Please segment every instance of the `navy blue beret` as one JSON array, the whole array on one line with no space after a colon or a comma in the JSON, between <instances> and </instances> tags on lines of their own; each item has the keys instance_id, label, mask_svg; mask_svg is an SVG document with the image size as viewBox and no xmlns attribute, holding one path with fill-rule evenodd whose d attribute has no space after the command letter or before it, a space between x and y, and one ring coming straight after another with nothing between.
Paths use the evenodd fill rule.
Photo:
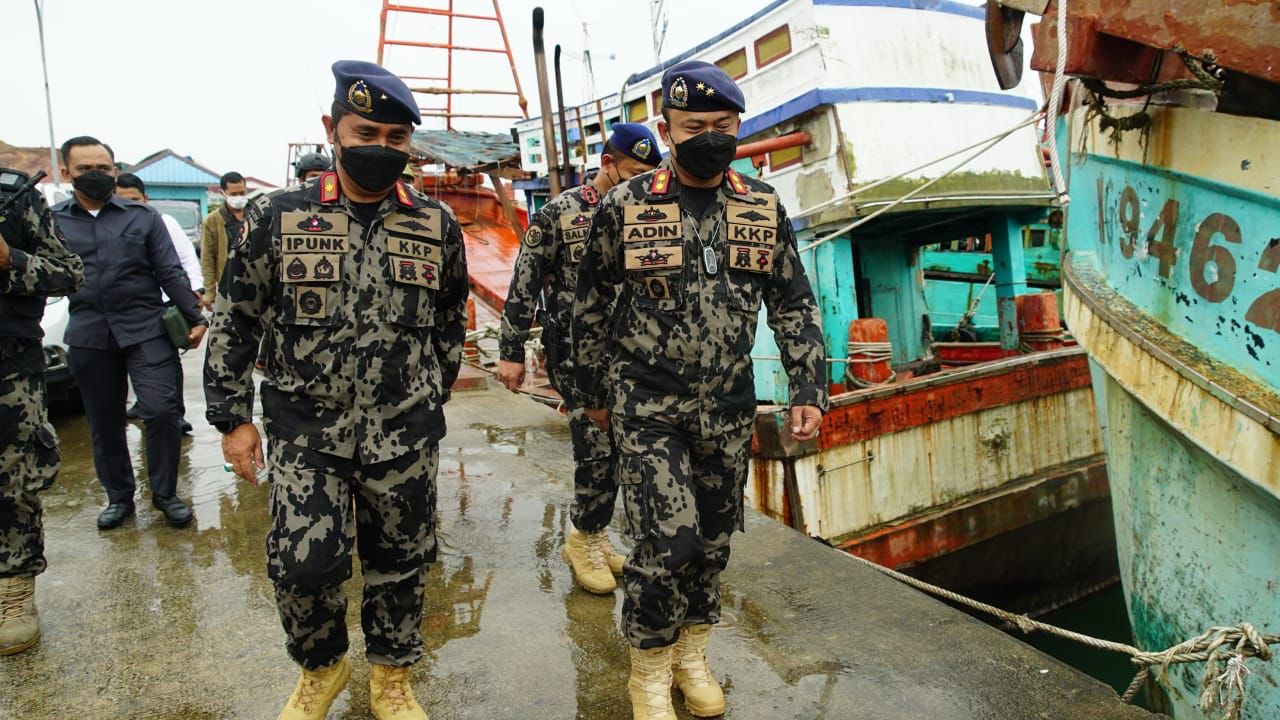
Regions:
<instances>
[{"instance_id":1,"label":"navy blue beret","mask_svg":"<svg viewBox=\"0 0 1280 720\"><path fill-rule=\"evenodd\" d=\"M671 67L664 73L661 84L664 107L694 112L703 112L725 110L745 112L744 98L741 90L731 77L717 66L703 61L686 61Z\"/></svg>"},{"instance_id":2,"label":"navy blue beret","mask_svg":"<svg viewBox=\"0 0 1280 720\"><path fill-rule=\"evenodd\" d=\"M406 123L419 124L421 120L419 108L411 91L401 79L377 64L363 61L341 60L332 65L335 82L334 101L355 114L375 122L386 123Z\"/></svg>"},{"instance_id":3,"label":"navy blue beret","mask_svg":"<svg viewBox=\"0 0 1280 720\"><path fill-rule=\"evenodd\" d=\"M620 152L646 165L655 166L663 160L655 137L647 126L637 123L617 123L612 126L609 143Z\"/></svg>"}]
</instances>

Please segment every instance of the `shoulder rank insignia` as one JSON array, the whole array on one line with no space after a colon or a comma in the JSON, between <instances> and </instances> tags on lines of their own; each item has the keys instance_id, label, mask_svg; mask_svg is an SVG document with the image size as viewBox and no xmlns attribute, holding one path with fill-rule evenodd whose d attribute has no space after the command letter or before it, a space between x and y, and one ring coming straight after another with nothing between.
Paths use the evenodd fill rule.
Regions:
<instances>
[{"instance_id":1,"label":"shoulder rank insignia","mask_svg":"<svg viewBox=\"0 0 1280 720\"><path fill-rule=\"evenodd\" d=\"M397 200L402 206L410 207L413 205L409 191L403 182L397 181L395 187L395 189Z\"/></svg>"},{"instance_id":2,"label":"shoulder rank insignia","mask_svg":"<svg viewBox=\"0 0 1280 720\"><path fill-rule=\"evenodd\" d=\"M671 171L665 168L660 168L654 172L649 189L650 195L666 195L670 188Z\"/></svg>"},{"instance_id":3,"label":"shoulder rank insignia","mask_svg":"<svg viewBox=\"0 0 1280 720\"><path fill-rule=\"evenodd\" d=\"M747 195L749 191L744 181L740 175L736 170L730 169L727 172L728 181L735 194L742 195Z\"/></svg>"},{"instance_id":4,"label":"shoulder rank insignia","mask_svg":"<svg viewBox=\"0 0 1280 720\"><path fill-rule=\"evenodd\" d=\"M600 201L601 197L597 189L591 185L587 185L582 188L581 196L588 206L596 206Z\"/></svg>"},{"instance_id":5,"label":"shoulder rank insignia","mask_svg":"<svg viewBox=\"0 0 1280 720\"><path fill-rule=\"evenodd\" d=\"M320 200L323 204L338 202L339 196L338 175L332 171L328 171L323 174L320 181Z\"/></svg>"}]
</instances>

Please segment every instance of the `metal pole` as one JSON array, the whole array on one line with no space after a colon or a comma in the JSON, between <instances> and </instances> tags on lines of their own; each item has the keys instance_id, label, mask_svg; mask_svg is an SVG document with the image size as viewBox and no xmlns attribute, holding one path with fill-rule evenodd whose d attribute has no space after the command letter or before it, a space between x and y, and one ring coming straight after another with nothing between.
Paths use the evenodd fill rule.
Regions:
<instances>
[{"instance_id":1,"label":"metal pole","mask_svg":"<svg viewBox=\"0 0 1280 720\"><path fill-rule=\"evenodd\" d=\"M452 47L454 40L454 22L453 11L454 5L453 0L449 0L448 9L449 13L448 22L448 44ZM449 93L446 97L446 130L452 130L453 95ZM453 88L452 77L453 64L452 61L452 50L447 53L447 76L446 87Z\"/></svg>"},{"instance_id":2,"label":"metal pole","mask_svg":"<svg viewBox=\"0 0 1280 720\"><path fill-rule=\"evenodd\" d=\"M563 174L563 187L567 188L576 186L575 173L571 159L563 91L560 59L561 55L561 46L557 43L554 54L554 70L556 86L556 91L563 160L562 170Z\"/></svg>"},{"instance_id":3,"label":"metal pole","mask_svg":"<svg viewBox=\"0 0 1280 720\"><path fill-rule=\"evenodd\" d=\"M546 159L551 198L557 196L561 193L560 172L558 162L559 154L555 142L549 86L547 75L543 37L544 14L542 7L535 7L533 11L533 38L535 65L541 111L541 123L543 128L544 146L544 155Z\"/></svg>"},{"instance_id":4,"label":"metal pole","mask_svg":"<svg viewBox=\"0 0 1280 720\"><path fill-rule=\"evenodd\" d=\"M58 180L58 166L56 145L51 106L50 86L48 78L41 5L40 0L33 0L36 11L41 54L42 68L46 101L46 107L49 135L50 174L51 182L56 184Z\"/></svg>"}]
</instances>

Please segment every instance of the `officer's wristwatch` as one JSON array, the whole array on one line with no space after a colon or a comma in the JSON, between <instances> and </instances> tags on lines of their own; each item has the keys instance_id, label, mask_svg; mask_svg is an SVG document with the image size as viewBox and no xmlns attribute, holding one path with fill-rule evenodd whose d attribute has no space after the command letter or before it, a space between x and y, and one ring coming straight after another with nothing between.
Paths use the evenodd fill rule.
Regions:
<instances>
[{"instance_id":1,"label":"officer's wristwatch","mask_svg":"<svg viewBox=\"0 0 1280 720\"><path fill-rule=\"evenodd\" d=\"M245 423L243 421L235 420L220 420L212 423L215 428L222 434L228 434L236 428Z\"/></svg>"}]
</instances>

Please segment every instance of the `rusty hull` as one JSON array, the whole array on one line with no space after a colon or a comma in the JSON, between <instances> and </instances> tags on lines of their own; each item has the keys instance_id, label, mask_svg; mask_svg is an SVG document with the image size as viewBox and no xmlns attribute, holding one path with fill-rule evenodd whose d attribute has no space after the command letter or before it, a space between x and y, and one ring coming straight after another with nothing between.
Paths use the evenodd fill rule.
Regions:
<instances>
[{"instance_id":1,"label":"rusty hull","mask_svg":"<svg viewBox=\"0 0 1280 720\"><path fill-rule=\"evenodd\" d=\"M1280 82L1280 4L1271 0L1073 0L1068 6L1068 74L1126 82L1149 82L1159 51L1180 46L1196 56L1212 56L1217 65L1273 82ZM1056 5L1051 5L1036 28L1032 69L1053 73L1056 54ZM1182 63L1165 61L1163 68L1178 68Z\"/></svg>"}]
</instances>

